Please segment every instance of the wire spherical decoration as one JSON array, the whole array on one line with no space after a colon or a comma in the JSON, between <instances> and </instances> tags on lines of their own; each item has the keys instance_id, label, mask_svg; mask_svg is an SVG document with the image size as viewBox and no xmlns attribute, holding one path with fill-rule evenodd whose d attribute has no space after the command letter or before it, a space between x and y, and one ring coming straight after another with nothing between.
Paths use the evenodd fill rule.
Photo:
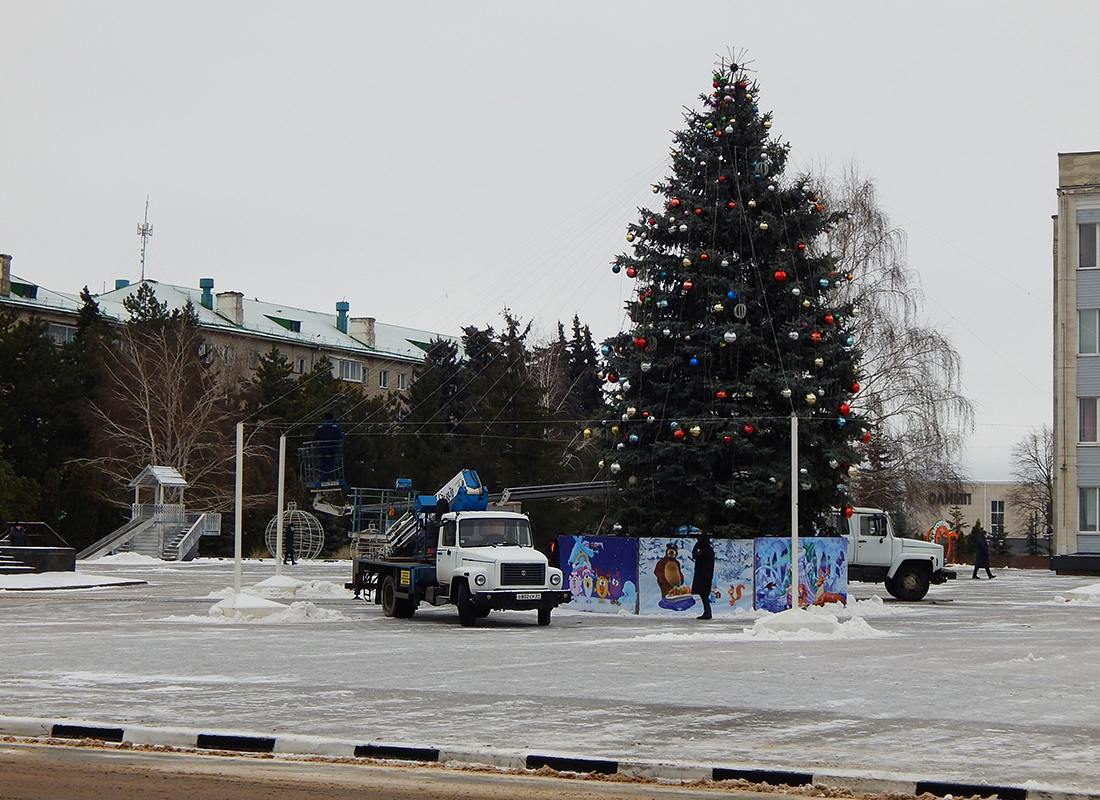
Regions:
<instances>
[{"instance_id":1,"label":"wire spherical decoration","mask_svg":"<svg viewBox=\"0 0 1100 800\"><path fill-rule=\"evenodd\" d=\"M318 519L310 513L297 509L296 503L290 502L282 515L282 520L284 539L284 556L290 549L294 559L313 559L318 557L324 544L324 530ZM268 552L274 557L277 552L277 534L279 515L274 515L265 529L265 541Z\"/></svg>"}]
</instances>

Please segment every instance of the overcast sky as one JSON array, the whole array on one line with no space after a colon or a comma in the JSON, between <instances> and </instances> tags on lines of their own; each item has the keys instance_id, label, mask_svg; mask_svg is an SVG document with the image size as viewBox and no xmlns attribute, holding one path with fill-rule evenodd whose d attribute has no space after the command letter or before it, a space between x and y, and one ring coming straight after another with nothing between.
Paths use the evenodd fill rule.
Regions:
<instances>
[{"instance_id":1,"label":"overcast sky","mask_svg":"<svg viewBox=\"0 0 1100 800\"><path fill-rule=\"evenodd\" d=\"M920 273L929 320L949 333L964 360L965 390L979 412L966 466L979 481L1009 479L1009 450L1028 430L1051 422L1051 216L1056 210L1057 152L1100 150L1100 105L1095 84L1098 2L721 2L175 2L0 2L0 251L13 255L13 273L56 291L100 290L140 277L138 226L150 198L146 277L191 287L212 276L216 289L322 311L349 300L352 315L453 334L464 325L495 324L506 306L545 335L577 313L601 339L619 330L632 281L608 269L639 206L653 203L649 185L668 172L666 157L685 105L695 106L719 54L745 51L761 83L760 107L776 115L772 133L791 144L793 168L841 170L848 161L877 182L881 203L908 235L910 265Z\"/></svg>"}]
</instances>

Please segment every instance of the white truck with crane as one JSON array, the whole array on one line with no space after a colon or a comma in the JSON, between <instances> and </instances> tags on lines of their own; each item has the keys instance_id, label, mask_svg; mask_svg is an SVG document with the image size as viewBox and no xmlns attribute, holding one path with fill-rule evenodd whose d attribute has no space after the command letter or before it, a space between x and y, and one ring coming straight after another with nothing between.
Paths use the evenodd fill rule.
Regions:
<instances>
[{"instance_id":1,"label":"white truck with crane","mask_svg":"<svg viewBox=\"0 0 1100 800\"><path fill-rule=\"evenodd\" d=\"M495 610L537 610L539 626L550 625L552 608L571 600L571 593L564 589L562 570L550 565L545 555L535 549L529 518L518 512L488 509L488 491L474 470L462 470L433 495L416 496L414 507L382 531L353 533L352 580L346 586L357 594L368 591L387 617L412 618L422 601L435 606L456 605L461 625L468 627Z\"/></svg>"}]
</instances>

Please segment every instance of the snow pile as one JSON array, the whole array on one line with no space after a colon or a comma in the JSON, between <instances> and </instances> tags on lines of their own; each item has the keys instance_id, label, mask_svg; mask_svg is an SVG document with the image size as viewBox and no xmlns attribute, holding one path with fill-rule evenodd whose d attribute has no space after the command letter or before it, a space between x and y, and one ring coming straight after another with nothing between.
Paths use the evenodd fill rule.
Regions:
<instances>
[{"instance_id":1,"label":"snow pile","mask_svg":"<svg viewBox=\"0 0 1100 800\"><path fill-rule=\"evenodd\" d=\"M687 632L663 632L631 637L624 641L651 644L694 644L702 642L714 643L739 641L816 640L841 640L897 637L901 634L878 631L860 617L855 616L841 623L833 617L834 627L829 632L813 631L806 629L795 631L773 631L759 625L738 630L720 630L722 623L707 622L707 631ZM591 644L621 644L623 640L607 638ZM832 615L822 614L827 617Z\"/></svg>"},{"instance_id":2,"label":"snow pile","mask_svg":"<svg viewBox=\"0 0 1100 800\"><path fill-rule=\"evenodd\" d=\"M1062 595L1055 595L1054 602L1070 602L1087 605L1100 605L1100 583L1068 590Z\"/></svg>"},{"instance_id":3,"label":"snow pile","mask_svg":"<svg viewBox=\"0 0 1100 800\"><path fill-rule=\"evenodd\" d=\"M796 631L770 630L766 626L758 624L751 630L745 630L750 639L769 641L783 640L788 641L841 640L884 638L900 636L900 634L880 631L868 624L861 616L853 616L842 623L833 618L836 624L833 630L827 632L805 629Z\"/></svg>"},{"instance_id":4,"label":"snow pile","mask_svg":"<svg viewBox=\"0 0 1100 800\"><path fill-rule=\"evenodd\" d=\"M875 595L863 600L849 600L848 606L843 606L852 616L869 617L904 615L911 614L916 607L902 603L886 603L881 596Z\"/></svg>"},{"instance_id":5,"label":"snow pile","mask_svg":"<svg viewBox=\"0 0 1100 800\"><path fill-rule=\"evenodd\" d=\"M242 588L242 593L270 599L307 598L312 599L347 599L352 593L341 585L325 580L302 581L285 577L279 580L269 579L251 587ZM230 587L209 593L206 599L219 599L231 596L235 591Z\"/></svg>"},{"instance_id":6,"label":"snow pile","mask_svg":"<svg viewBox=\"0 0 1100 800\"><path fill-rule=\"evenodd\" d=\"M339 611L320 608L308 601L296 601L286 608L261 616L256 616L239 612L228 614L213 608L205 615L170 616L162 619L163 622L184 623L213 623L217 624L246 622L264 624L271 623L282 624L293 623L340 622L349 619Z\"/></svg>"},{"instance_id":7,"label":"snow pile","mask_svg":"<svg viewBox=\"0 0 1100 800\"><path fill-rule=\"evenodd\" d=\"M91 561L97 564L147 565L162 565L165 563L163 559L153 557L134 552L123 552L104 556Z\"/></svg>"}]
</instances>

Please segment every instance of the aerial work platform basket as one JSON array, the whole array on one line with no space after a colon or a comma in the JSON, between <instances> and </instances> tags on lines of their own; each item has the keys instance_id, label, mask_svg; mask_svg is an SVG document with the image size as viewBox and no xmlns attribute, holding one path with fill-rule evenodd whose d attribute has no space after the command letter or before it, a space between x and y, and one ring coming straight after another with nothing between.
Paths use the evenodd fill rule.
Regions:
<instances>
[{"instance_id":1,"label":"aerial work platform basket","mask_svg":"<svg viewBox=\"0 0 1100 800\"><path fill-rule=\"evenodd\" d=\"M316 491L343 490L348 488L345 479L344 447L342 441L308 441L298 449L299 468L301 477L307 488Z\"/></svg>"}]
</instances>

